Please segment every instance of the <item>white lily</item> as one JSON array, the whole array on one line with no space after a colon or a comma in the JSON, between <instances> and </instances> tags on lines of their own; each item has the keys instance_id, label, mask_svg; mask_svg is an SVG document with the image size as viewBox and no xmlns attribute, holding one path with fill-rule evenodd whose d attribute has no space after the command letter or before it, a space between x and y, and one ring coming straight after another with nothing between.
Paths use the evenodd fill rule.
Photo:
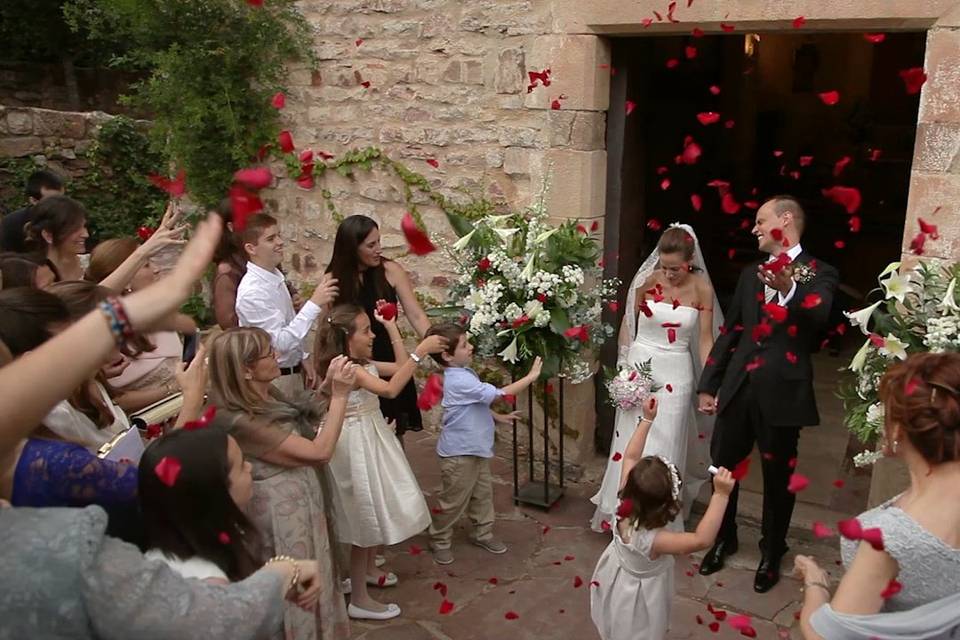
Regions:
<instances>
[{"instance_id":1,"label":"white lily","mask_svg":"<svg viewBox=\"0 0 960 640\"><path fill-rule=\"evenodd\" d=\"M860 327L861 332L865 335L869 335L869 332L867 328L869 320L873 313L883 301L879 301L865 308L855 312L844 312L844 314L848 319L851 325Z\"/></svg>"},{"instance_id":2,"label":"white lily","mask_svg":"<svg viewBox=\"0 0 960 640\"><path fill-rule=\"evenodd\" d=\"M500 224L504 221L512 216L512 214L504 214L500 215L485 216L485 221L491 226L495 226Z\"/></svg>"},{"instance_id":3,"label":"white lily","mask_svg":"<svg viewBox=\"0 0 960 640\"><path fill-rule=\"evenodd\" d=\"M878 280L883 278L887 274L897 271L901 265L901 261L896 261L889 264L884 269L878 276Z\"/></svg>"},{"instance_id":4,"label":"white lily","mask_svg":"<svg viewBox=\"0 0 960 640\"><path fill-rule=\"evenodd\" d=\"M534 269L534 264L536 256L535 252L530 258L521 273L521 278L525 281L529 282L533 275Z\"/></svg>"},{"instance_id":5,"label":"white lily","mask_svg":"<svg viewBox=\"0 0 960 640\"><path fill-rule=\"evenodd\" d=\"M492 230L496 233L505 241L509 240L519 229L515 228L503 229L496 228Z\"/></svg>"},{"instance_id":6,"label":"white lily","mask_svg":"<svg viewBox=\"0 0 960 640\"><path fill-rule=\"evenodd\" d=\"M944 312L945 315L951 312L956 312L960 311L960 307L956 304L955 298L956 278L952 278L942 300L937 306L937 308Z\"/></svg>"},{"instance_id":7,"label":"white lily","mask_svg":"<svg viewBox=\"0 0 960 640\"><path fill-rule=\"evenodd\" d=\"M892 272L887 279L880 281L885 291L885 299L895 298L899 302L903 303L906 294L913 290L912 284L908 275L903 275L897 272Z\"/></svg>"},{"instance_id":8,"label":"white lily","mask_svg":"<svg viewBox=\"0 0 960 640\"><path fill-rule=\"evenodd\" d=\"M871 344L871 342L869 338L858 351L853 358L849 366L850 371L860 372L864 367Z\"/></svg>"},{"instance_id":9,"label":"white lily","mask_svg":"<svg viewBox=\"0 0 960 640\"><path fill-rule=\"evenodd\" d=\"M518 357L517 338L514 338L512 342L502 351L498 354L505 362L509 362L513 364L517 363Z\"/></svg>"},{"instance_id":10,"label":"white lily","mask_svg":"<svg viewBox=\"0 0 960 640\"><path fill-rule=\"evenodd\" d=\"M534 243L538 245L542 243L550 237L559 231L559 227L540 233L536 238Z\"/></svg>"},{"instance_id":11,"label":"white lily","mask_svg":"<svg viewBox=\"0 0 960 640\"><path fill-rule=\"evenodd\" d=\"M898 338L892 334L888 334L884 339L884 346L879 349L880 353L885 356L904 360L907 358L907 354L906 350L907 344L903 342Z\"/></svg>"},{"instance_id":12,"label":"white lily","mask_svg":"<svg viewBox=\"0 0 960 640\"><path fill-rule=\"evenodd\" d=\"M476 232L476 228L470 231L470 232L459 239L452 246L453 249L459 251L465 248L469 243Z\"/></svg>"}]
</instances>

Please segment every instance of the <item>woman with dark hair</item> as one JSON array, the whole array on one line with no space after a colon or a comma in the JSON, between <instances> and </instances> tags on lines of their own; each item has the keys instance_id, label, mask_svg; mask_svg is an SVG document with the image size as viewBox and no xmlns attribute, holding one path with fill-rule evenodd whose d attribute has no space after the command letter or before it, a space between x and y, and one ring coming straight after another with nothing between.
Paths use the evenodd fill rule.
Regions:
<instances>
[{"instance_id":1,"label":"woman with dark hair","mask_svg":"<svg viewBox=\"0 0 960 640\"><path fill-rule=\"evenodd\" d=\"M229 199L223 199L214 211L222 218L225 228L214 256L213 262L218 266L211 286L212 292L212 303L217 324L224 330L239 326L235 307L238 286L246 271L247 258L240 238L233 230L233 216L232 205Z\"/></svg>"},{"instance_id":2,"label":"woman with dark hair","mask_svg":"<svg viewBox=\"0 0 960 640\"><path fill-rule=\"evenodd\" d=\"M18 287L28 287L43 289L55 282L55 276L53 270L47 262L33 254L0 253L0 288L7 289Z\"/></svg>"},{"instance_id":3,"label":"woman with dark hair","mask_svg":"<svg viewBox=\"0 0 960 640\"><path fill-rule=\"evenodd\" d=\"M55 195L41 200L33 209L30 221L25 226L27 248L45 257L50 263L55 273L57 281L70 280L79 280L83 278L84 269L79 256L87 253L86 241L89 236L86 226L87 220L87 211L79 202L63 195Z\"/></svg>"},{"instance_id":4,"label":"woman with dark hair","mask_svg":"<svg viewBox=\"0 0 960 640\"><path fill-rule=\"evenodd\" d=\"M245 461L237 442L216 426L193 430L177 430L160 438L149 445L139 463L139 491L148 551L145 557L160 559L182 576L222 583L241 581L259 568L260 539L257 530L244 514L252 494L251 464ZM172 487L157 474L158 465L165 458L178 460L180 470Z\"/></svg>"},{"instance_id":5,"label":"woman with dark hair","mask_svg":"<svg viewBox=\"0 0 960 640\"><path fill-rule=\"evenodd\" d=\"M326 271L338 280L339 296L330 306L348 303L359 304L372 319L379 300L401 304L404 314L420 339L431 325L418 301L408 274L400 264L382 256L379 227L373 219L362 215L352 215L343 220L338 227L330 263ZM422 431L422 417L417 406L417 393L415 383L411 380L395 398L379 397L381 411L387 420L396 422L396 433L401 439L405 431ZM395 356L389 335L381 323L373 323L374 342L372 360L391 362Z\"/></svg>"},{"instance_id":6,"label":"woman with dark hair","mask_svg":"<svg viewBox=\"0 0 960 640\"><path fill-rule=\"evenodd\" d=\"M849 526L841 541L841 557L847 570L832 596L829 576L811 557L798 555L794 564L804 583L804 602L800 617L802 636L809 640L828 638L947 638L955 635L933 633L933 627L941 624L955 632L960 620L957 604L960 591L960 353L920 353L891 366L880 381L879 396L884 408L883 450L885 455L900 458L909 470L910 486L901 494L845 523ZM868 542L866 532L878 530L880 535ZM899 612L888 617L873 614ZM939 615L949 611L947 620Z\"/></svg>"}]
</instances>

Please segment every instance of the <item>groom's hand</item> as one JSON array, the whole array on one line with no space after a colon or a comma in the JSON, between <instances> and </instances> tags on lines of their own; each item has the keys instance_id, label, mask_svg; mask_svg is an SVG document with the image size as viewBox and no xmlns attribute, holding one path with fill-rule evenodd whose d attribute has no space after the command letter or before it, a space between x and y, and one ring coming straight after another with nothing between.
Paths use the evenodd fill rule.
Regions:
<instances>
[{"instance_id":1,"label":"groom's hand","mask_svg":"<svg viewBox=\"0 0 960 640\"><path fill-rule=\"evenodd\" d=\"M789 266L784 267L774 272L761 265L758 269L758 279L765 285L777 291L784 296L788 295L793 286L793 268Z\"/></svg>"},{"instance_id":2,"label":"groom's hand","mask_svg":"<svg viewBox=\"0 0 960 640\"><path fill-rule=\"evenodd\" d=\"M698 411L706 415L715 415L717 408L717 400L715 396L704 392L698 394L699 401L698 404Z\"/></svg>"}]
</instances>

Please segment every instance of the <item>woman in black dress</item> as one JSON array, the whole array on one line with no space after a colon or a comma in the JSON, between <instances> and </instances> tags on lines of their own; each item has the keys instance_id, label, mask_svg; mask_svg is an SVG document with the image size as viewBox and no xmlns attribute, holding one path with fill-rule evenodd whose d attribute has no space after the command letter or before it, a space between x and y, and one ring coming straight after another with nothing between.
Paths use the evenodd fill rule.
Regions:
<instances>
[{"instance_id":1,"label":"woman in black dress","mask_svg":"<svg viewBox=\"0 0 960 640\"><path fill-rule=\"evenodd\" d=\"M431 324L415 296L412 284L405 270L396 262L381 256L380 232L377 223L367 216L353 215L344 219L338 227L331 259L327 271L339 280L339 297L331 304L354 303L363 307L372 319L378 300L399 302L408 321L421 339ZM381 410L386 419L396 421L396 432L399 438L407 431L422 431L422 417L418 408L416 387L412 379L395 399L380 398ZM392 361L394 357L388 334L381 323L372 323L375 336L372 355L375 360Z\"/></svg>"}]
</instances>

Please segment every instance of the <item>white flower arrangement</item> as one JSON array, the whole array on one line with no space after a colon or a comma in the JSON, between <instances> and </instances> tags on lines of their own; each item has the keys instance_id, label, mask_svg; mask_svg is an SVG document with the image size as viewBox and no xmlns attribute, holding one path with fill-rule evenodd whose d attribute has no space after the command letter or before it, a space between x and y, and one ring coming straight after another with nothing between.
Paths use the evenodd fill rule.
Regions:
<instances>
[{"instance_id":1,"label":"white flower arrangement","mask_svg":"<svg viewBox=\"0 0 960 640\"><path fill-rule=\"evenodd\" d=\"M478 356L498 358L522 370L534 356L544 357L544 377L563 375L576 384L592 376L593 359L592 351L613 335L613 328L601 320L603 305L616 298L619 282L614 279L603 280L599 237L575 220L556 225L550 223L541 202L525 211L494 215L487 210L469 217L447 215L460 238L446 249L457 266L458 276L449 293L450 306L445 309L464 313Z\"/></svg>"},{"instance_id":2,"label":"white flower arrangement","mask_svg":"<svg viewBox=\"0 0 960 640\"><path fill-rule=\"evenodd\" d=\"M906 269L898 262L892 263L879 276L881 299L859 311L846 313L851 325L860 329L867 339L852 359L848 368L857 375L841 389L840 396L844 401L847 427L864 443L879 441L884 429L884 409L878 398L879 381L890 365L917 352L960 352L960 305L957 296L957 281L960 276L960 264L932 260L918 263L913 269ZM872 464L882 454L866 451L854 457L856 465Z\"/></svg>"}]
</instances>

